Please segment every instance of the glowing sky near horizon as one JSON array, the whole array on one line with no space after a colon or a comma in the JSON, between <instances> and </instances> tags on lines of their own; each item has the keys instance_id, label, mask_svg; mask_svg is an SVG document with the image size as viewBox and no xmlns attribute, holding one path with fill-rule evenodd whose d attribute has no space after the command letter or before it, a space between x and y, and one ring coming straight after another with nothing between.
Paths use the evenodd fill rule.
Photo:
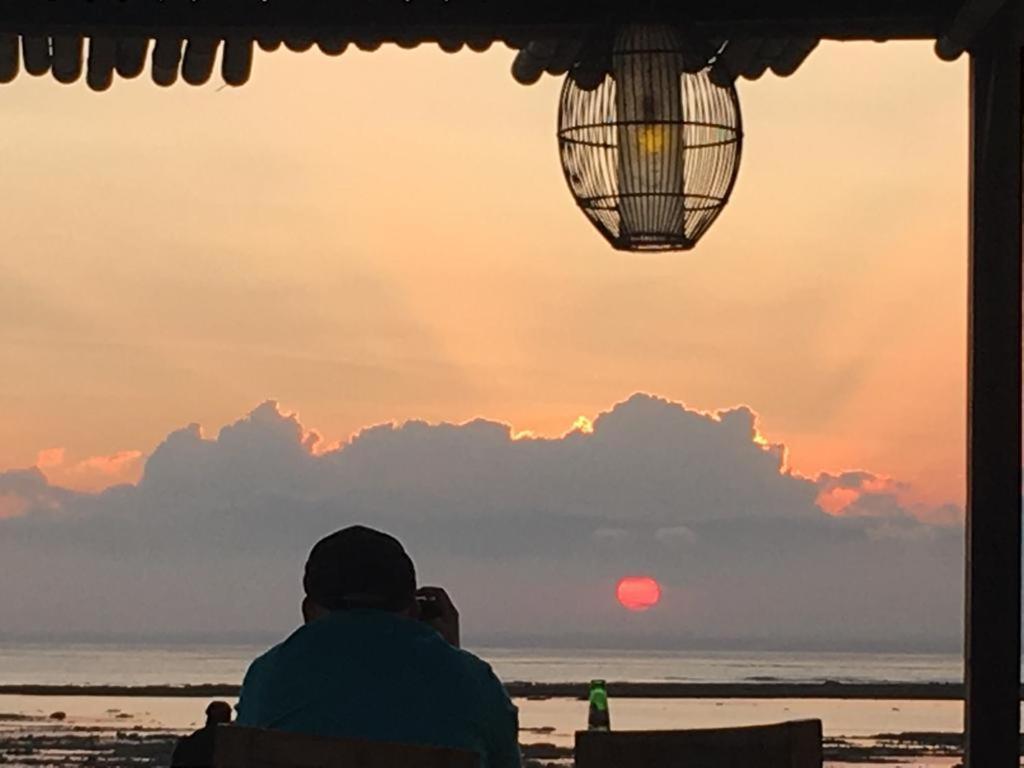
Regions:
<instances>
[{"instance_id":1,"label":"glowing sky near horizon","mask_svg":"<svg viewBox=\"0 0 1024 768\"><path fill-rule=\"evenodd\" d=\"M824 44L792 78L767 77L740 86L747 141L734 199L699 247L689 254L638 257L611 251L575 208L562 179L553 132L558 83L550 77L527 89L512 82L508 49L447 55L432 49L261 56L245 89L158 89L141 78L101 95L23 76L3 90L0 283L0 469L41 464L54 482L90 489L137 477L143 459L170 430L197 421L212 431L272 397L335 442L367 425L407 417L461 422L482 414L540 435L561 434L635 391L649 391L707 411L748 403L768 440L787 444L790 467L808 474L861 467L910 485L914 497L934 502L963 501L967 137L965 63L944 64L923 44Z\"/></svg>"}]
</instances>

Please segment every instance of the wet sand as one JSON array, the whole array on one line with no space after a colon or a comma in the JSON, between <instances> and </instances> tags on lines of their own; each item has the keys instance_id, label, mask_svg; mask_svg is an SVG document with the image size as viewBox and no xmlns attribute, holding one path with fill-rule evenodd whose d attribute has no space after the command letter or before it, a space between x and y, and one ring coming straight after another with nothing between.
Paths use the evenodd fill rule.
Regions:
<instances>
[{"instance_id":1,"label":"wet sand","mask_svg":"<svg viewBox=\"0 0 1024 768\"><path fill-rule=\"evenodd\" d=\"M4 764L24 768L51 768L86 765L96 768L130 768L167 766L176 740L183 732L137 726L126 730L109 727L64 726L48 718L14 718L0 714L0 759ZM851 764L883 763L896 766L937 768L956 765L962 741L958 734L938 733L904 733L900 734L878 734L859 739L825 739L826 765L835 768ZM525 768L564 768L572 764L572 747L545 742L543 738L554 730L553 726L523 729L522 748Z\"/></svg>"},{"instance_id":2,"label":"wet sand","mask_svg":"<svg viewBox=\"0 0 1024 768\"><path fill-rule=\"evenodd\" d=\"M101 768L132 768L167 765L178 734L166 732L66 733L38 731L32 734L0 734L0 752L5 764L25 768L50 768L85 765ZM839 743L825 743L826 766L833 768L855 764L882 763L895 766L926 766L930 768L957 765L959 756L944 751L944 738L935 741L913 735L893 739L882 746ZM571 765L572 756L571 749L541 744L523 744L524 768L564 768Z\"/></svg>"},{"instance_id":3,"label":"wet sand","mask_svg":"<svg viewBox=\"0 0 1024 768\"><path fill-rule=\"evenodd\" d=\"M961 705L952 701L767 700L763 699L682 700L617 698L612 700L613 726L621 729L730 726L819 716L825 724L827 766L835 767L878 762L902 767L950 768L959 761ZM15 696L0 696L0 763L27 768L86 765L102 768L166 766L176 737L199 726L208 697L183 697ZM586 703L573 698L519 699L522 745L529 768L564 768L570 762L574 731L586 724ZM51 715L64 713L58 720Z\"/></svg>"}]
</instances>

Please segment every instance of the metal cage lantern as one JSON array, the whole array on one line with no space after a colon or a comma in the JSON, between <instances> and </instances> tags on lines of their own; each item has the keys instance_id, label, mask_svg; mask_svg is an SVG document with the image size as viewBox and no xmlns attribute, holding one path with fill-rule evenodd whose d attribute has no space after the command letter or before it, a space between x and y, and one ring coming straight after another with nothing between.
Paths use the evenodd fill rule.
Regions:
<instances>
[{"instance_id":1,"label":"metal cage lantern","mask_svg":"<svg viewBox=\"0 0 1024 768\"><path fill-rule=\"evenodd\" d=\"M633 251L690 250L713 223L728 200L737 176L742 146L741 117L736 87L716 85L710 77L709 58L688 50L681 35L670 26L633 26L619 30L604 64L580 62L566 78L560 97L558 136L561 161L570 190L585 214L616 249Z\"/></svg>"}]
</instances>

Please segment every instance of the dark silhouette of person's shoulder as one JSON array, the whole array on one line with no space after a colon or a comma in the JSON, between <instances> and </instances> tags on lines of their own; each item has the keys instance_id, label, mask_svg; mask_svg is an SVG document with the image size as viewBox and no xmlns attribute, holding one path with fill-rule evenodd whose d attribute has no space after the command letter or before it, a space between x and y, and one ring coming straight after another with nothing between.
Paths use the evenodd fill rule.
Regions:
<instances>
[{"instance_id":1,"label":"dark silhouette of person's shoulder","mask_svg":"<svg viewBox=\"0 0 1024 768\"><path fill-rule=\"evenodd\" d=\"M172 755L171 768L211 768L213 763L216 726L207 726L179 739Z\"/></svg>"}]
</instances>

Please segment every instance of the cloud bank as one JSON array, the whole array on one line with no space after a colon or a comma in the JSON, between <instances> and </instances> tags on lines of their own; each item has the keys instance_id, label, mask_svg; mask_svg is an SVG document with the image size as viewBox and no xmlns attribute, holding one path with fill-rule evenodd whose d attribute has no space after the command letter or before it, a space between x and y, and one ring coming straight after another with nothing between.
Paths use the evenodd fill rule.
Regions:
<instances>
[{"instance_id":1,"label":"cloud bank","mask_svg":"<svg viewBox=\"0 0 1024 768\"><path fill-rule=\"evenodd\" d=\"M38 468L0 473L0 607L6 632L17 634L227 635L286 632L297 620L303 557L317 537L355 521L378 526L402 538L417 563L422 582L447 585L459 603L469 641L679 647L716 642L752 645L836 647L957 647L961 623L962 530L955 507L927 510L908 504L900 483L862 471L799 477L785 468L785 447L769 443L757 433L756 414L745 406L708 415L664 399L637 394L558 438L517 437L508 425L482 419L459 425L410 422L369 427L341 447L321 451L320 437L269 401L208 439L197 424L175 431L147 458L140 482L93 493L63 489ZM627 614L613 599L616 579L629 574L651 575L663 585L663 602L645 614Z\"/></svg>"}]
</instances>

